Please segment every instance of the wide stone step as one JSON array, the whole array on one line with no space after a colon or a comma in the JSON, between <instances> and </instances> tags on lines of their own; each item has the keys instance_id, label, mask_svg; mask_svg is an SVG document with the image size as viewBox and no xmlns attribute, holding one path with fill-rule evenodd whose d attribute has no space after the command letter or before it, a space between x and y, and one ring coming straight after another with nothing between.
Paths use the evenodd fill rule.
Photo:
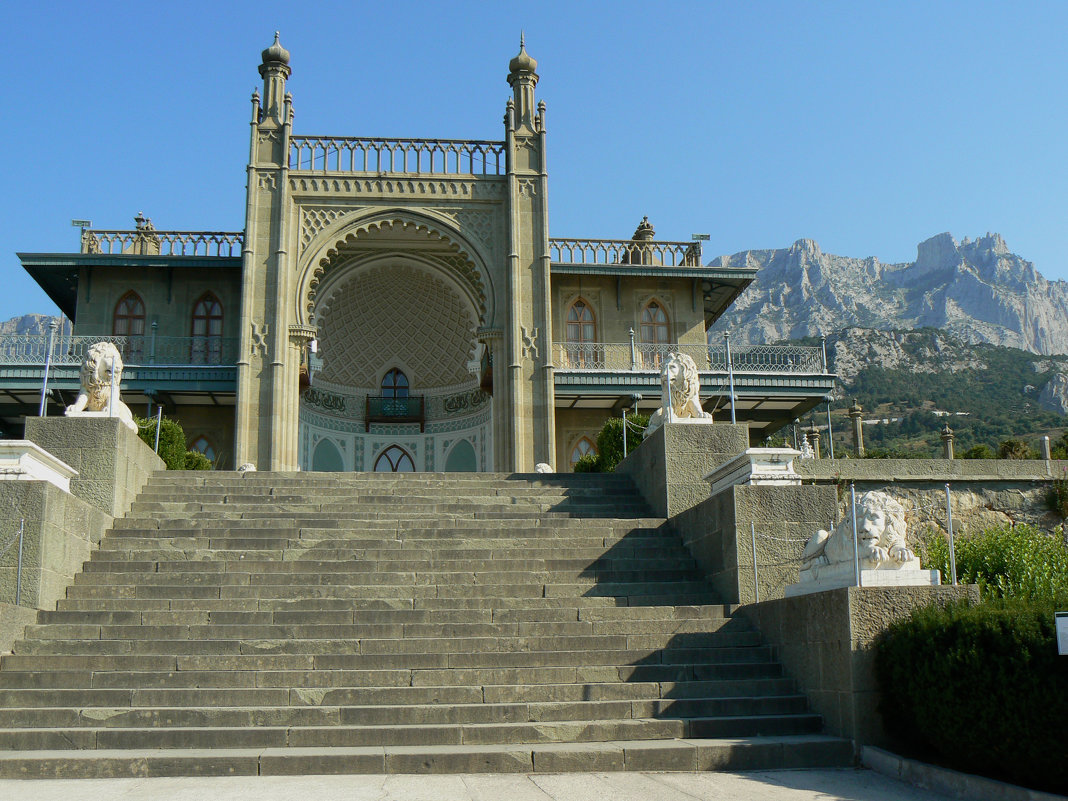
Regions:
<instances>
[{"instance_id":1,"label":"wide stone step","mask_svg":"<svg viewBox=\"0 0 1068 801\"><path fill-rule=\"evenodd\" d=\"M624 635L655 635L669 637L681 634L706 634L722 644L752 643L754 635L746 624L736 619L721 618L716 620L637 620L549 622L545 621L482 623L376 623L372 622L342 623L282 623L130 624L51 623L30 625L23 635L25 640L114 640L125 639L158 640L191 639L199 640L236 639L338 640L372 638L439 638Z\"/></svg>"},{"instance_id":2,"label":"wide stone step","mask_svg":"<svg viewBox=\"0 0 1068 801\"><path fill-rule=\"evenodd\" d=\"M150 637L147 631L143 636L118 639L24 639L15 644L13 653L17 655L40 654L45 655L144 654L208 655L275 654L364 656L454 654L527 654L532 656L544 652L561 652L573 650L591 654L621 651L710 651L715 662L750 660L747 649L762 650L757 632L729 632L685 634L675 633L638 634L495 636L448 636L377 638L335 638L299 639L284 637L196 638L187 632L175 631L186 636L167 639Z\"/></svg>"},{"instance_id":3,"label":"wide stone step","mask_svg":"<svg viewBox=\"0 0 1068 801\"><path fill-rule=\"evenodd\" d=\"M622 719L600 720L431 724L292 726L256 725L246 727L170 726L164 727L53 727L0 729L0 750L70 750L125 748L332 747L412 745L491 745L546 742L593 742L704 737L703 733L731 727L742 736L812 734L820 725L819 716L808 714L779 715L666 719Z\"/></svg>"},{"instance_id":4,"label":"wide stone step","mask_svg":"<svg viewBox=\"0 0 1068 801\"><path fill-rule=\"evenodd\" d=\"M350 699L367 693L339 690L326 692L327 699L320 704L272 702L242 704L242 699L253 694L268 696L270 691L228 690L236 698L233 703L218 702L219 691L155 691L134 692L133 704L94 702L107 691L86 692L87 700L76 706L50 706L41 704L0 708L0 728L118 728L294 726L406 726L556 722L578 722L639 719L678 719L739 717L747 719L773 717L796 722L796 716L806 713L806 699L799 695L762 697L665 699L496 702L436 700L425 703L410 700L399 705L387 703L364 705ZM178 707L153 702L153 696L164 692L181 696ZM140 704L138 697L143 695L149 702Z\"/></svg>"},{"instance_id":5,"label":"wide stone step","mask_svg":"<svg viewBox=\"0 0 1068 801\"><path fill-rule=\"evenodd\" d=\"M557 622L717 621L732 620L732 625L746 625L740 618L729 618L729 608L725 605L703 606L595 607L536 607L507 609L486 607L461 610L390 609L358 610L349 607L338 609L283 609L256 611L135 610L131 611L62 609L38 612L38 623L114 625L205 625L211 623L238 625L242 624L265 625L269 624L332 625L355 623L386 624L447 624Z\"/></svg>"},{"instance_id":6,"label":"wide stone step","mask_svg":"<svg viewBox=\"0 0 1068 801\"><path fill-rule=\"evenodd\" d=\"M626 741L450 746L380 746L345 748L222 748L206 750L179 748L165 750L129 749L0 752L0 778L93 778L213 775L281 775L541 772L548 773L633 770L642 771L775 770L805 767L847 767L854 761L851 742L818 734L781 737Z\"/></svg>"}]
</instances>

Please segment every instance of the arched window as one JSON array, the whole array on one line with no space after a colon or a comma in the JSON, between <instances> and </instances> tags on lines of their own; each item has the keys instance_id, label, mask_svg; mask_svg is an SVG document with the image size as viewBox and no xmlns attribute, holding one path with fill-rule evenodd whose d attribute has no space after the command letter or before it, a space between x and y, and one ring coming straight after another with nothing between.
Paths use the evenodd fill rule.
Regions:
<instances>
[{"instance_id":1,"label":"arched window","mask_svg":"<svg viewBox=\"0 0 1068 801\"><path fill-rule=\"evenodd\" d=\"M383 451L377 459L374 466L374 472L415 472L413 459L404 449L396 445L391 445Z\"/></svg>"},{"instance_id":2,"label":"arched window","mask_svg":"<svg viewBox=\"0 0 1068 801\"><path fill-rule=\"evenodd\" d=\"M130 363L141 363L144 350L145 319L145 306L140 296L132 290L122 296L116 305L113 316L113 334L117 337L126 338L116 343L125 362Z\"/></svg>"},{"instance_id":3,"label":"arched window","mask_svg":"<svg viewBox=\"0 0 1068 801\"><path fill-rule=\"evenodd\" d=\"M409 394L409 382L404 372L397 368L391 368L384 376L381 383L381 388L383 397L392 399L407 398Z\"/></svg>"},{"instance_id":4,"label":"arched window","mask_svg":"<svg viewBox=\"0 0 1068 801\"><path fill-rule=\"evenodd\" d=\"M194 305L192 317L192 337L191 360L193 364L220 364L222 355L223 310L221 303L213 293L207 292Z\"/></svg>"},{"instance_id":5,"label":"arched window","mask_svg":"<svg viewBox=\"0 0 1068 801\"><path fill-rule=\"evenodd\" d=\"M597 455L597 449L593 442L588 437L583 436L574 445L570 453L569 462L571 467L574 468L575 464L584 456L591 453Z\"/></svg>"},{"instance_id":6,"label":"arched window","mask_svg":"<svg viewBox=\"0 0 1068 801\"><path fill-rule=\"evenodd\" d=\"M569 367L581 369L604 369L603 350L596 341L596 324L592 309L588 303L580 298L569 306L566 322L566 351L567 363Z\"/></svg>"},{"instance_id":7,"label":"arched window","mask_svg":"<svg viewBox=\"0 0 1068 801\"><path fill-rule=\"evenodd\" d=\"M214 464L216 457L216 451L213 445L206 436L202 435L189 442L188 450L198 451L204 455Z\"/></svg>"},{"instance_id":8,"label":"arched window","mask_svg":"<svg viewBox=\"0 0 1068 801\"><path fill-rule=\"evenodd\" d=\"M649 302L642 311L640 321L640 343L639 347L643 369L659 369L667 355L669 339L669 325L667 315L660 303L654 300Z\"/></svg>"}]
</instances>

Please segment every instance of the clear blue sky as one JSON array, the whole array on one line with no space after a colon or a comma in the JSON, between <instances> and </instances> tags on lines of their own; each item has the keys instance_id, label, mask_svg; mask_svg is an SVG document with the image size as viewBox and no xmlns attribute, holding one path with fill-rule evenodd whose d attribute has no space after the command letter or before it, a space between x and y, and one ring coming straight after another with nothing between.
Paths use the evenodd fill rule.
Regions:
<instances>
[{"instance_id":1,"label":"clear blue sky","mask_svg":"<svg viewBox=\"0 0 1068 801\"><path fill-rule=\"evenodd\" d=\"M1068 279L1068 2L819 2L440 2L193 2L178 3L6 3L0 13L2 75L0 236L5 292L0 295L0 319L28 312L53 312L53 305L20 268L14 252L74 251L78 239L71 218L90 218L100 228L128 228L140 209L161 229L241 229L251 92L259 83L259 55L278 29L292 54L295 133L501 139L508 63L525 28L529 52L539 61L538 97L547 102L552 235L627 238L644 214L655 224L658 238L688 239L693 232L711 233L705 257L748 249L785 247L800 237L813 238L828 252L892 262L912 260L917 242L947 229L959 238L995 231L1048 278Z\"/></svg>"}]
</instances>

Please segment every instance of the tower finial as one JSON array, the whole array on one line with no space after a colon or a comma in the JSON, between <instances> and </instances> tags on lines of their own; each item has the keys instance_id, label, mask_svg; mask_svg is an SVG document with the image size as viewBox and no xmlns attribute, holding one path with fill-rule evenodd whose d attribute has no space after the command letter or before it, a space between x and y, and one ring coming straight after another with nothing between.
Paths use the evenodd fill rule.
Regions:
<instances>
[{"instance_id":1,"label":"tower finial","mask_svg":"<svg viewBox=\"0 0 1068 801\"><path fill-rule=\"evenodd\" d=\"M525 31L521 30L521 40L520 45L522 50L525 46Z\"/></svg>"}]
</instances>

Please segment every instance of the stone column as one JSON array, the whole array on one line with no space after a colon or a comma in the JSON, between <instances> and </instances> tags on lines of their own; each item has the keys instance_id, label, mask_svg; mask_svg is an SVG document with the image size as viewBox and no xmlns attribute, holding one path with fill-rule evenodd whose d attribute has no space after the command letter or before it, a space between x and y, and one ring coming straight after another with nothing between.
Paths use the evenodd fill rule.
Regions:
<instances>
[{"instance_id":1,"label":"stone column","mask_svg":"<svg viewBox=\"0 0 1068 801\"><path fill-rule=\"evenodd\" d=\"M943 445L943 458L950 460L954 459L954 435L952 430L947 423L942 430L941 437Z\"/></svg>"},{"instance_id":2,"label":"stone column","mask_svg":"<svg viewBox=\"0 0 1068 801\"><path fill-rule=\"evenodd\" d=\"M1051 445L1049 435L1042 437L1041 444L1041 458L1048 461L1052 459L1051 450Z\"/></svg>"},{"instance_id":3,"label":"stone column","mask_svg":"<svg viewBox=\"0 0 1068 801\"><path fill-rule=\"evenodd\" d=\"M854 398L854 403L849 409L848 414L852 424L853 443L854 447L854 453L857 458L863 458L865 454L862 424L862 417L863 409Z\"/></svg>"},{"instance_id":4,"label":"stone column","mask_svg":"<svg viewBox=\"0 0 1068 801\"><path fill-rule=\"evenodd\" d=\"M817 459L821 458L820 453L820 436L817 428L813 428L805 434L805 437L811 447L814 458Z\"/></svg>"}]
</instances>

